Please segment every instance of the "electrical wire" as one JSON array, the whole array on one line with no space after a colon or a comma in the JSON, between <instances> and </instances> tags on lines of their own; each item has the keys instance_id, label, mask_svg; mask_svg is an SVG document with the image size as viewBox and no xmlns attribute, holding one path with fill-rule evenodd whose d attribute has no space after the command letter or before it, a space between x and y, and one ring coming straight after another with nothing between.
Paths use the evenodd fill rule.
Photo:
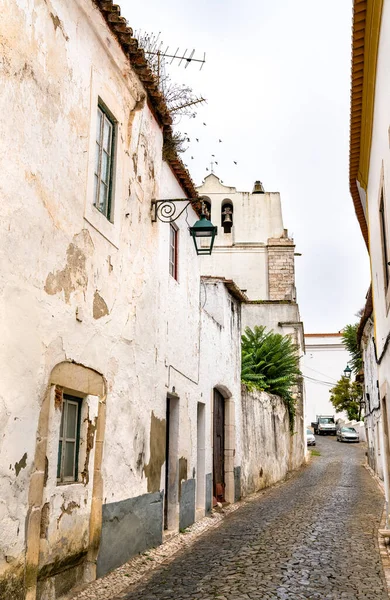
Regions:
<instances>
[{"instance_id":1,"label":"electrical wire","mask_svg":"<svg viewBox=\"0 0 390 600\"><path fill-rule=\"evenodd\" d=\"M315 372L316 373L323 375L323 376L328 378L334 380L335 383L337 383L337 380L330 376L326 374L316 370L306 365L305 364L304 368Z\"/></svg>"},{"instance_id":2,"label":"electrical wire","mask_svg":"<svg viewBox=\"0 0 390 600\"><path fill-rule=\"evenodd\" d=\"M304 379L307 379L312 382L327 386L328 387L334 387L335 385L335 383L328 382L320 380L304 375L303 374Z\"/></svg>"}]
</instances>

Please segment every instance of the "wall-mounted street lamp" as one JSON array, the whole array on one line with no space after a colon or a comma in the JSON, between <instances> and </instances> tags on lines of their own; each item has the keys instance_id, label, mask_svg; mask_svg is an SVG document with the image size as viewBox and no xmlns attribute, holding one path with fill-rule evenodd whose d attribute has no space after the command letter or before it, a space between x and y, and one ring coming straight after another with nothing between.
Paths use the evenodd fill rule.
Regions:
<instances>
[{"instance_id":1,"label":"wall-mounted street lamp","mask_svg":"<svg viewBox=\"0 0 390 600\"><path fill-rule=\"evenodd\" d=\"M348 378L349 380L351 377L352 369L350 368L348 364L347 364L346 368L344 370L344 376Z\"/></svg>"},{"instance_id":2,"label":"wall-mounted street lamp","mask_svg":"<svg viewBox=\"0 0 390 600\"><path fill-rule=\"evenodd\" d=\"M197 255L211 255L215 237L217 233L217 227L213 225L206 215L206 209L201 196L197 198L174 199L156 200L152 200L152 222L160 221L166 223L171 223L176 221L190 205L192 206L201 203L202 209L200 220L196 221L192 227L189 227L190 234L193 239ZM186 203L180 212L177 203L182 203Z\"/></svg>"}]
</instances>

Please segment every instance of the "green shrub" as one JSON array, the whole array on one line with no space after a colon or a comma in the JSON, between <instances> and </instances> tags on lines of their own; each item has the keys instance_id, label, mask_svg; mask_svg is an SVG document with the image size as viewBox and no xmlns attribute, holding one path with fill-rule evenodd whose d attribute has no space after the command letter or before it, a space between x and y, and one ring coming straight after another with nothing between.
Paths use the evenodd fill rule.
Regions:
<instances>
[{"instance_id":1,"label":"green shrub","mask_svg":"<svg viewBox=\"0 0 390 600\"><path fill-rule=\"evenodd\" d=\"M290 430L293 432L295 412L295 400L292 394L293 388L298 385L301 374L299 367L298 347L294 343L290 336L266 331L264 326L255 326L253 330L247 327L242 338L242 381L251 390L255 389L277 395L283 400L287 407L290 419Z\"/></svg>"}]
</instances>

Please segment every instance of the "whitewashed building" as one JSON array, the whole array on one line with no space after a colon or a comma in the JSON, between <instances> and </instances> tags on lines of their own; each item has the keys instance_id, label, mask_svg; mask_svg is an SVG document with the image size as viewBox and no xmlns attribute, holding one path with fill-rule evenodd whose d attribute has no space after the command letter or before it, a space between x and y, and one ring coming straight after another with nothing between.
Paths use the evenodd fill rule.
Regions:
<instances>
[{"instance_id":1,"label":"whitewashed building","mask_svg":"<svg viewBox=\"0 0 390 600\"><path fill-rule=\"evenodd\" d=\"M390 0L354 0L353 8L351 116L350 137L350 189L360 228L370 256L371 268L372 303L370 308L368 298L359 333L363 352L366 402L365 410L370 464L384 480L388 508L390 497L389 471L390 467L390 387L390 315L389 311L390 285L390 203L389 199L390 181L389 133L390 113L389 99L390 87L390 58L388 50L390 35Z\"/></svg>"},{"instance_id":2,"label":"whitewashed building","mask_svg":"<svg viewBox=\"0 0 390 600\"><path fill-rule=\"evenodd\" d=\"M365 405L364 423L365 427L367 446L367 459L370 466L380 479L384 478L383 462L382 458L383 452L383 429L380 398L378 375L378 369L376 361L376 352L374 330L372 295L371 288L368 293L365 308L359 326L357 334L358 340L362 353L364 379L363 382L363 390Z\"/></svg>"},{"instance_id":3,"label":"whitewashed building","mask_svg":"<svg viewBox=\"0 0 390 600\"><path fill-rule=\"evenodd\" d=\"M298 435L290 436L285 406L274 407L265 397L263 410L252 408L266 422L266 436L278 432L280 447L273 464L268 437L255 453L249 448L258 428L242 419L243 402L253 402L240 394L242 308L246 306L245 323L262 323L263 317L279 331L293 334L303 348L302 327L295 298L292 243L281 225L280 200L266 197L260 216L271 220L257 241L246 225L240 234L241 246L263 252L261 269L251 278L252 258L242 251L240 260L247 277L240 278L240 269L210 268L214 256L198 257L187 227L199 219L198 204L193 204L173 223L156 220L154 200L197 197L192 180L172 147L171 118L146 61L117 5L108 0L16 0L3 7L0 29L3 56L0 99L3 116L0 122L2 216L0 222L0 367L3 375L0 397L0 600L55 600L78 584L102 575L205 515L217 501L234 502L240 498L242 480L245 494L276 480L304 461L301 403L297 410ZM252 478L258 458L267 453L262 481ZM219 241L228 235L218 221ZM241 476L244 454L250 464ZM247 435L244 453L242 433Z\"/></svg>"},{"instance_id":4,"label":"whitewashed building","mask_svg":"<svg viewBox=\"0 0 390 600\"><path fill-rule=\"evenodd\" d=\"M173 224L152 221L152 199L194 197L197 191L177 155L164 151L172 135L170 116L129 27L113 2L88 0L16 1L3 6L0 28L2 42L1 105L4 117L0 122L1 165L0 186L2 196L0 293L1 297L0 365L2 373L0 408L0 599L51 599L65 594L73 585L100 576L138 552L161 543L165 531L183 529L210 510L213 496L231 502L240 497L240 362L241 302L246 298L233 282L218 278L202 282L199 262L184 214ZM186 217L191 225L199 218L190 205ZM218 409L219 423L211 417Z\"/></svg>"},{"instance_id":5,"label":"whitewashed building","mask_svg":"<svg viewBox=\"0 0 390 600\"><path fill-rule=\"evenodd\" d=\"M343 376L343 372L347 365L350 358L348 351L345 347L342 340L342 334L339 332L335 333L305 333L305 343L306 353L302 360L302 372L305 380L306 398L306 425L309 425L316 420L317 415L334 415L336 418L345 419L347 415L343 412L337 413L330 401L330 390L338 381Z\"/></svg>"}]
</instances>

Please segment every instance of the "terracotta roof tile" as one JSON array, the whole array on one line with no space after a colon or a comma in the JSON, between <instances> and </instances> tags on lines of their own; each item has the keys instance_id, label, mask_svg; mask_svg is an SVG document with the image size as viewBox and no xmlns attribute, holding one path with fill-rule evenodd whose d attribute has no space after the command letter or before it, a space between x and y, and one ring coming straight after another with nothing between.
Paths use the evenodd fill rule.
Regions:
<instances>
[{"instance_id":1,"label":"terracotta roof tile","mask_svg":"<svg viewBox=\"0 0 390 600\"><path fill-rule=\"evenodd\" d=\"M357 185L359 167L361 136L362 102L363 96L364 58L364 45L366 20L367 0L355 0L354 5L352 35L352 56L351 79L351 95L350 160L349 175L350 191L353 199L355 210L365 242L368 248L368 230L366 220Z\"/></svg>"},{"instance_id":2,"label":"terracotta roof tile","mask_svg":"<svg viewBox=\"0 0 390 600\"><path fill-rule=\"evenodd\" d=\"M124 53L128 58L131 65L146 90L148 97L148 102L156 118L161 125L163 129L164 140L171 140L172 136L172 119L163 96L158 87L156 79L148 64L143 48L139 48L137 39L133 37L133 29L129 27L125 18L121 16L121 10L119 5L113 3L112 0L93 0L106 22L112 34L116 38ZM167 159L168 162L179 183L189 197L197 197L198 195L194 184L188 171L177 154L174 159Z\"/></svg>"}]
</instances>

